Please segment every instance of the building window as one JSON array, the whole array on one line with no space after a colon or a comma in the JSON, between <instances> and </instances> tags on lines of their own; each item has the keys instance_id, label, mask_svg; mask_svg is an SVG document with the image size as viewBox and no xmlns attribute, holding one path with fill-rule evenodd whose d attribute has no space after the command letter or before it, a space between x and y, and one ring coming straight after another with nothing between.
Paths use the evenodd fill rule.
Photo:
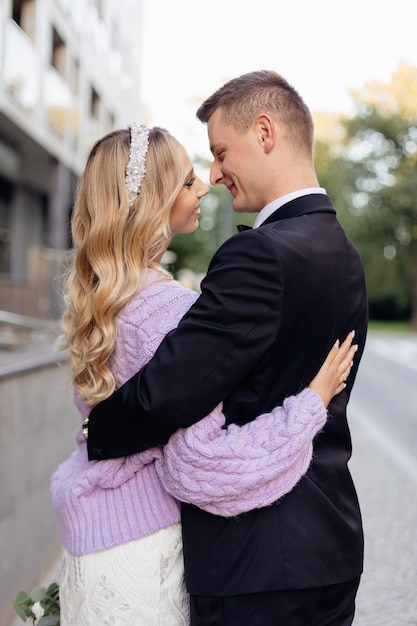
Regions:
<instances>
[{"instance_id":1,"label":"building window","mask_svg":"<svg viewBox=\"0 0 417 626\"><path fill-rule=\"evenodd\" d=\"M66 47L65 43L56 30L53 27L53 33L52 58L51 63L52 65L62 77L65 77L66 71Z\"/></svg>"},{"instance_id":2,"label":"building window","mask_svg":"<svg viewBox=\"0 0 417 626\"><path fill-rule=\"evenodd\" d=\"M98 121L100 118L100 98L98 94L94 89L95 88L91 88L91 108L90 110L92 117Z\"/></svg>"},{"instance_id":3,"label":"building window","mask_svg":"<svg viewBox=\"0 0 417 626\"><path fill-rule=\"evenodd\" d=\"M7 274L10 269L10 207L13 190L12 184L0 175L0 274Z\"/></svg>"},{"instance_id":4,"label":"building window","mask_svg":"<svg viewBox=\"0 0 417 626\"><path fill-rule=\"evenodd\" d=\"M72 81L71 79L72 90L75 95L79 95L79 91L80 69L80 64L77 58L73 63L72 70Z\"/></svg>"},{"instance_id":5,"label":"building window","mask_svg":"<svg viewBox=\"0 0 417 626\"><path fill-rule=\"evenodd\" d=\"M95 6L99 17L102 18L103 16L102 9L103 11L103 4L102 0L93 0L93 5Z\"/></svg>"},{"instance_id":6,"label":"building window","mask_svg":"<svg viewBox=\"0 0 417 626\"><path fill-rule=\"evenodd\" d=\"M12 15L13 19L31 40L35 42L36 14L36 0L13 0L12 5Z\"/></svg>"}]
</instances>

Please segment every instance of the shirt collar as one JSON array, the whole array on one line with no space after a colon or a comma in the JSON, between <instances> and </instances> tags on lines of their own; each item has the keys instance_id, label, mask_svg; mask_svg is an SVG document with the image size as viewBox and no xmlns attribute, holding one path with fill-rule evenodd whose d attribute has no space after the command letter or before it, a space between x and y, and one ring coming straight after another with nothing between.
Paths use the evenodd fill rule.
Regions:
<instances>
[{"instance_id":1,"label":"shirt collar","mask_svg":"<svg viewBox=\"0 0 417 626\"><path fill-rule=\"evenodd\" d=\"M258 214L254 222L253 228L257 228L259 226L274 212L282 206L290 201L303 196L311 194L325 194L327 193L325 189L321 187L314 187L312 188L307 188L291 192L274 200L265 206Z\"/></svg>"}]
</instances>

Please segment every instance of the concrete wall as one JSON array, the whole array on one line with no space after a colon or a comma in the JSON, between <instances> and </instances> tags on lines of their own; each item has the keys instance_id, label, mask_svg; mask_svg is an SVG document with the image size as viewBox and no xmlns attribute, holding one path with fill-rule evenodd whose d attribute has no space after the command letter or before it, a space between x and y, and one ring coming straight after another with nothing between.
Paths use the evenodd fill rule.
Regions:
<instances>
[{"instance_id":1,"label":"concrete wall","mask_svg":"<svg viewBox=\"0 0 417 626\"><path fill-rule=\"evenodd\" d=\"M74 433L79 423L78 415L73 405L69 389L70 369L67 361L56 362L57 356L51 350L50 354L31 354L20 362L9 367L0 367L0 626L9 626L16 617L12 603L19 590L29 591L37 585L59 554L59 543L57 538L55 516L51 503L49 484L50 477L56 466L68 456L75 447Z\"/></svg>"}]
</instances>

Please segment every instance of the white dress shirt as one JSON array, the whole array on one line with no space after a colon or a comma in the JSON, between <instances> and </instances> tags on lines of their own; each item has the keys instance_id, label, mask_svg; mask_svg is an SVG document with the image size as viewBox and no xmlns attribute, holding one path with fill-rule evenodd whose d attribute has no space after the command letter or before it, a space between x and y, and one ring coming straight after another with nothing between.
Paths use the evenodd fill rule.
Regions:
<instances>
[{"instance_id":1,"label":"white dress shirt","mask_svg":"<svg viewBox=\"0 0 417 626\"><path fill-rule=\"evenodd\" d=\"M282 206L292 200L306 195L315 194L325 194L327 193L325 189L321 187L314 187L312 188L308 188L302 189L289 193L274 200L265 206L258 214L253 225L253 228L257 228L274 212Z\"/></svg>"}]
</instances>

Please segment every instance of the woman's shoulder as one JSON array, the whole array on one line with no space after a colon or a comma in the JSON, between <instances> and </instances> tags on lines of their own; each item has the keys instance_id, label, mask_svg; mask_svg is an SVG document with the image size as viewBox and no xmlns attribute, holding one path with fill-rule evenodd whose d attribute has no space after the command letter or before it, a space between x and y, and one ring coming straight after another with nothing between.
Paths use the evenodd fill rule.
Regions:
<instances>
[{"instance_id":1,"label":"woman's shoulder","mask_svg":"<svg viewBox=\"0 0 417 626\"><path fill-rule=\"evenodd\" d=\"M183 286L177 281L154 270L148 270L145 278L128 304L119 315L119 323L127 322L131 322L133 317L137 324L139 320L146 320L149 316L160 315L164 315L167 308L174 314L177 309L182 313L190 307L198 297L197 293Z\"/></svg>"},{"instance_id":2,"label":"woman's shoulder","mask_svg":"<svg viewBox=\"0 0 417 626\"><path fill-rule=\"evenodd\" d=\"M167 279L157 280L141 287L118 317L117 326L116 349L109 362L118 385L120 385L151 358L165 335L174 328L198 297L196 293L184 287L168 277Z\"/></svg>"}]
</instances>

